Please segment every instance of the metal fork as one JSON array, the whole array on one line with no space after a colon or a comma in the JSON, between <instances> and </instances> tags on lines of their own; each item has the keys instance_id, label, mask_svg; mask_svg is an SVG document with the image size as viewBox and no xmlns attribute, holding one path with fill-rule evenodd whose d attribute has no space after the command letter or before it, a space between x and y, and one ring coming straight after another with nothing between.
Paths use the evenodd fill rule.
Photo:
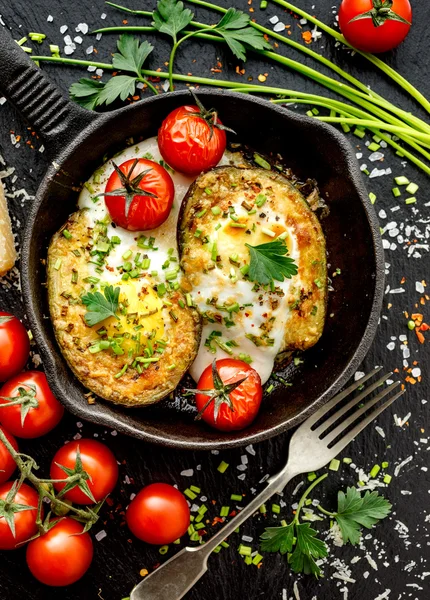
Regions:
<instances>
[{"instance_id":1,"label":"metal fork","mask_svg":"<svg viewBox=\"0 0 430 600\"><path fill-rule=\"evenodd\" d=\"M385 375L362 391L334 414L324 419L332 409L374 375L382 369L378 367L337 395L305 421L294 433L290 442L288 459L284 468L277 474L268 479L266 488L259 494L206 543L197 547L187 547L183 549L141 582L132 590L130 600L180 600L202 576L207 570L207 561L212 551L274 494L282 491L288 482L297 475L320 469L330 462L335 457L369 424L399 397L403 394L404 390L398 392L359 421L353 428L346 432L355 422L399 385L399 382L394 382L353 412L350 416L341 420L343 416L359 404L390 377L392 373ZM333 430L326 430L338 423Z\"/></svg>"}]
</instances>

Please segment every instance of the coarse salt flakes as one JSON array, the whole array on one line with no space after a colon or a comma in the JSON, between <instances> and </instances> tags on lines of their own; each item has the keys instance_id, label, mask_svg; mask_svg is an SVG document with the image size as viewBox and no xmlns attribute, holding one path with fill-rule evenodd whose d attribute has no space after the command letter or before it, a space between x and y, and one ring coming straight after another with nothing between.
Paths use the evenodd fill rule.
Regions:
<instances>
[{"instance_id":1,"label":"coarse salt flakes","mask_svg":"<svg viewBox=\"0 0 430 600\"><path fill-rule=\"evenodd\" d=\"M48 15L47 20L47 22L52 22L54 19L55 18L51 15Z\"/></svg>"},{"instance_id":2,"label":"coarse salt flakes","mask_svg":"<svg viewBox=\"0 0 430 600\"><path fill-rule=\"evenodd\" d=\"M102 20L105 20L107 16L106 13L102 13L100 17Z\"/></svg>"},{"instance_id":3,"label":"coarse salt flakes","mask_svg":"<svg viewBox=\"0 0 430 600\"><path fill-rule=\"evenodd\" d=\"M87 51L85 51L87 55L91 54L92 52L93 54L94 48L93 46L89 46L86 50Z\"/></svg>"},{"instance_id":4,"label":"coarse salt flakes","mask_svg":"<svg viewBox=\"0 0 430 600\"><path fill-rule=\"evenodd\" d=\"M415 288L418 293L424 293L425 291L424 284L423 286L422 282L417 281L415 285Z\"/></svg>"},{"instance_id":5,"label":"coarse salt flakes","mask_svg":"<svg viewBox=\"0 0 430 600\"><path fill-rule=\"evenodd\" d=\"M5 97L1 97L0 100L0 105L2 105L6 102L6 98Z\"/></svg>"},{"instance_id":6,"label":"coarse salt flakes","mask_svg":"<svg viewBox=\"0 0 430 600\"><path fill-rule=\"evenodd\" d=\"M101 40L102 36L102 33L97 33L96 38L97 41Z\"/></svg>"},{"instance_id":7,"label":"coarse salt flakes","mask_svg":"<svg viewBox=\"0 0 430 600\"><path fill-rule=\"evenodd\" d=\"M84 23L79 23L77 27L75 29L76 32L80 32L85 35L88 33L89 29L89 28L88 24Z\"/></svg>"},{"instance_id":8,"label":"coarse salt flakes","mask_svg":"<svg viewBox=\"0 0 430 600\"><path fill-rule=\"evenodd\" d=\"M74 42L76 42L78 44L82 44L83 40L84 39L80 36L76 36L75 38L74 36Z\"/></svg>"},{"instance_id":9,"label":"coarse salt flakes","mask_svg":"<svg viewBox=\"0 0 430 600\"><path fill-rule=\"evenodd\" d=\"M250 455L255 456L256 454L255 450L252 444L251 444L247 446L246 445L245 449Z\"/></svg>"},{"instance_id":10,"label":"coarse salt flakes","mask_svg":"<svg viewBox=\"0 0 430 600\"><path fill-rule=\"evenodd\" d=\"M103 74L103 69L99 68L96 71L96 76L97 74L100 78Z\"/></svg>"},{"instance_id":11,"label":"coarse salt flakes","mask_svg":"<svg viewBox=\"0 0 430 600\"><path fill-rule=\"evenodd\" d=\"M386 345L388 346L386 346L389 351L391 351L395 349L395 343L393 342L391 342Z\"/></svg>"},{"instance_id":12,"label":"coarse salt flakes","mask_svg":"<svg viewBox=\"0 0 430 600\"><path fill-rule=\"evenodd\" d=\"M379 426L375 426L375 430L382 438L386 438L384 430Z\"/></svg>"},{"instance_id":13,"label":"coarse salt flakes","mask_svg":"<svg viewBox=\"0 0 430 600\"><path fill-rule=\"evenodd\" d=\"M69 55L73 54L74 50L74 48L72 46L68 45L64 47L64 54Z\"/></svg>"},{"instance_id":14,"label":"coarse salt flakes","mask_svg":"<svg viewBox=\"0 0 430 600\"><path fill-rule=\"evenodd\" d=\"M194 471L191 467L191 469L187 469L182 471L180 474L182 476L188 477L192 477L194 473Z\"/></svg>"},{"instance_id":15,"label":"coarse salt flakes","mask_svg":"<svg viewBox=\"0 0 430 600\"><path fill-rule=\"evenodd\" d=\"M274 25L277 23L278 23L279 19L276 15L274 16L272 16L269 20L270 23Z\"/></svg>"},{"instance_id":16,"label":"coarse salt flakes","mask_svg":"<svg viewBox=\"0 0 430 600\"><path fill-rule=\"evenodd\" d=\"M66 25L64 25L60 27L60 33L63 34L68 30L68 26Z\"/></svg>"},{"instance_id":17,"label":"coarse salt flakes","mask_svg":"<svg viewBox=\"0 0 430 600\"><path fill-rule=\"evenodd\" d=\"M380 218L386 219L387 215L385 210L381 209L378 214Z\"/></svg>"},{"instance_id":18,"label":"coarse salt flakes","mask_svg":"<svg viewBox=\"0 0 430 600\"><path fill-rule=\"evenodd\" d=\"M357 381L363 377L364 377L365 373L360 371L357 371L354 375L354 381Z\"/></svg>"},{"instance_id":19,"label":"coarse salt flakes","mask_svg":"<svg viewBox=\"0 0 430 600\"><path fill-rule=\"evenodd\" d=\"M93 65L89 65L87 69L90 72L94 72L96 69L97 68Z\"/></svg>"},{"instance_id":20,"label":"coarse salt flakes","mask_svg":"<svg viewBox=\"0 0 430 600\"><path fill-rule=\"evenodd\" d=\"M374 162L380 160L384 158L384 154L380 152L373 152L373 153L369 155L368 159L372 162Z\"/></svg>"},{"instance_id":21,"label":"coarse salt flakes","mask_svg":"<svg viewBox=\"0 0 430 600\"><path fill-rule=\"evenodd\" d=\"M285 30L285 24L281 22L277 22L273 28L273 31L276 32L281 32Z\"/></svg>"},{"instance_id":22,"label":"coarse salt flakes","mask_svg":"<svg viewBox=\"0 0 430 600\"><path fill-rule=\"evenodd\" d=\"M106 537L107 537L107 534L105 530L102 530L95 535L95 539L98 541L100 541Z\"/></svg>"},{"instance_id":23,"label":"coarse salt flakes","mask_svg":"<svg viewBox=\"0 0 430 600\"><path fill-rule=\"evenodd\" d=\"M413 368L411 373L412 377L417 378L421 376L421 369L418 367L414 367L416 368Z\"/></svg>"}]
</instances>

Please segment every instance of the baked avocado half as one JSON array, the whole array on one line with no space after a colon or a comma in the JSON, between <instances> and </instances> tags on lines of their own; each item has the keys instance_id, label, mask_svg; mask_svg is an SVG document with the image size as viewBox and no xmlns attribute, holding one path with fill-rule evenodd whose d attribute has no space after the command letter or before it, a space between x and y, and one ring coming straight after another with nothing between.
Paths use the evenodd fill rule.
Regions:
<instances>
[{"instance_id":1,"label":"baked avocado half","mask_svg":"<svg viewBox=\"0 0 430 600\"><path fill-rule=\"evenodd\" d=\"M178 228L178 242L181 264L193 298L203 318L203 331L199 358L190 370L194 378L216 357L234 356L250 362L259 371L264 382L270 375L276 357L289 350L306 350L318 341L322 333L326 316L327 284L326 245L320 222L299 191L280 174L259 168L241 168L228 166L216 168L199 176L191 187L182 204ZM289 278L276 277L265 286L250 280L251 246L254 247L283 239L288 249L288 256L293 259L298 271Z\"/></svg>"},{"instance_id":2,"label":"baked avocado half","mask_svg":"<svg viewBox=\"0 0 430 600\"><path fill-rule=\"evenodd\" d=\"M73 214L61 230L54 235L49 247L47 263L49 306L56 338L61 350L71 369L83 385L100 397L117 404L132 407L144 406L157 402L174 390L194 359L199 346L201 330L200 316L193 307L188 306L178 285L174 290L166 282L161 284L143 263L126 277L121 277L125 267L111 266L110 256L115 254L115 239L107 237L107 227L105 222L91 223L84 209ZM117 294L117 307L114 314L91 326L88 322L89 311L94 311L94 303L109 304L109 290ZM139 249L136 240L131 239L130 246L137 259Z\"/></svg>"}]
</instances>

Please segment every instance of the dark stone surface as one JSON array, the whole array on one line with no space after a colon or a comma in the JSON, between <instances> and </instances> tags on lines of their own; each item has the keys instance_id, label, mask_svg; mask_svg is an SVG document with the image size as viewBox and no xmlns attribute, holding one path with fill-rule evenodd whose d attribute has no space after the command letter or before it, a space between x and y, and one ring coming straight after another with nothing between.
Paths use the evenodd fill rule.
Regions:
<instances>
[{"instance_id":1,"label":"dark stone surface","mask_svg":"<svg viewBox=\"0 0 430 600\"><path fill-rule=\"evenodd\" d=\"M423 346L418 344L414 333L408 331L403 311L424 313L425 320L430 321L428 305L419 305L422 294L416 291L416 283L430 278L428 249L417 249L423 258L408 257L407 240L428 244L428 239L418 240L418 234L425 231L430 212L426 193L427 177L409 164L404 168L399 157L387 149L383 166L391 166L394 175L405 174L420 186L417 204L411 207L393 198L390 190L393 183L390 175L369 180L368 188L377 195L376 210L386 210L387 218L381 217L381 228L389 222L417 227L409 236L402 230L403 242L384 234L397 248L386 252L387 282L391 290L402 288L405 292L385 295L382 319L375 342L360 370L367 371L378 363L388 369L399 368L401 380L405 378L399 335L407 335L410 350L409 367L416 360L422 371L423 381L413 386L407 384L407 393L397 405L377 420L387 436L383 439L372 426L345 451L366 474L375 462L389 461L392 474L396 465L409 456L414 456L384 492L394 505L394 514L374 529L362 548L337 548L330 543L330 557L324 568L325 578L319 582L290 573L285 558L275 555L266 556L261 569L245 566L235 550L240 536L232 537L229 549L210 559L210 570L187 597L191 600L221 600L271 598L293 597L293 582L297 581L301 600L330 600L344 597L343 587L348 586L350 600L373 600L388 589L390 600L401 598L427 599L430 591L429 538L429 490L428 457L430 418L425 400L429 400L428 366L429 362L428 342ZM201 487L203 495L218 501L210 516L217 516L221 504L227 504L231 493L250 493L264 474L274 472L283 464L287 449L288 434L257 445L255 457L248 455L249 463L244 482L237 479L243 449L223 451L218 455L169 450L143 443L88 424L78 429L76 418L68 415L56 430L39 441L21 443L22 450L35 455L45 473L57 447L80 431L85 436L97 435L108 443L121 463L121 482L113 495L114 506L104 510L101 523L94 528L94 534L104 529L108 536L96 543L93 567L78 584L64 590L50 589L38 584L30 575L25 565L24 550L3 554L0 569L0 597L9 600L25 597L31 600L74 599L93 600L121 600L140 579L139 572L142 567L151 570L160 560L159 551L133 539L122 522L121 510L127 505L130 495L151 481L169 481L185 488L191 482ZM47 32L50 43L63 45L59 27L66 23L73 38L78 23L87 22L91 28L122 23L125 16L97 0L93 3L43 0L30 4L25 0L0 3L0 13L17 40L30 31ZM41 142L35 140L20 117L8 104L0 106L0 153L16 172L4 180L9 192L24 187L33 195L47 166L47 155L37 152ZM250 75L268 73L267 84L325 94L323 89L295 73L253 57L246 64L245 77L235 74L236 61L223 48L191 42L177 55L176 70L207 76L220 58L224 71L218 77L241 80ZM429 5L421 0L414 5L414 28L406 42L386 59L424 93L429 93ZM312 47L317 50L324 45L324 53L392 101L424 118L423 112L393 83L361 59L335 47L333 40L324 36ZM333 473L313 495L334 509L337 490L357 483L358 475L344 465L339 473ZM82 69L47 65L43 68L65 93L71 82L87 74ZM97 44L89 34L73 57L86 59L85 49L94 43L98 50L97 60L108 61L117 36L107 35ZM0 284L0 305L24 318L19 291L6 280ZM10 200L14 229L19 239L31 201L19 195ZM293 36L299 40L297 24L278 7L273 4L263 13L256 6L254 16L264 25L273 13L292 26ZM162 67L168 56L168 43L159 37L148 67ZM256 519L243 526L243 533L254 537L253 549L265 523L273 523L269 514L265 520ZM332 577L337 569L336 558L350 566L356 583L344 583ZM332 22L332 2L314 0L319 17L326 22ZM286 505L280 514L288 519L297 496L290 498L298 479L288 486L284 494ZM349 140L364 153L360 163L381 167L380 163L370 163L363 142L352 136ZM286 47L278 49L284 54L311 64L311 60ZM408 424L401 428L394 424L393 412L402 417L410 413ZM397 519L409 528L408 539L404 539L395 527ZM224 476L215 470L222 459L231 465ZM10 144L10 131L23 137L19 147ZM205 11L197 9L199 20L213 21ZM377 562L378 570L374 570L365 557L367 553ZM181 471L194 468L194 477L180 476ZM303 0L300 5L310 10L314 2ZM49 53L46 41L40 48L42 54ZM35 151L24 143L28 139L34 141ZM356 565L349 565L354 556L362 557ZM394 351L386 350L390 341L396 342ZM317 529L327 529L328 523L316 523ZM135 0L129 6L142 9L141 3ZM137 23L139 18L128 16L128 23ZM246 3L237 1L235 6L247 9ZM46 20L49 13L55 18L51 24ZM108 17L104 21L99 18L105 11ZM143 8L149 9L153 6L146 2ZM399 211L390 212L398 204Z\"/></svg>"}]
</instances>

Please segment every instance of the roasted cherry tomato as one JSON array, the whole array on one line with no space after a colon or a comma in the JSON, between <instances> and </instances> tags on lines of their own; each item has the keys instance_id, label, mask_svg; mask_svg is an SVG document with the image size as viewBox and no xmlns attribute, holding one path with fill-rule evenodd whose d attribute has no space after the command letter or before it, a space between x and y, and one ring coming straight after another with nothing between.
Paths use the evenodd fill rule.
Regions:
<instances>
[{"instance_id":1,"label":"roasted cherry tomato","mask_svg":"<svg viewBox=\"0 0 430 600\"><path fill-rule=\"evenodd\" d=\"M260 376L249 364L239 360L227 358L215 361L204 370L198 382L198 390L211 392L208 394L196 393L196 404L199 411L199 417L215 428L224 431L240 430L248 426L255 418L259 410L263 394Z\"/></svg>"},{"instance_id":2,"label":"roasted cherry tomato","mask_svg":"<svg viewBox=\"0 0 430 600\"><path fill-rule=\"evenodd\" d=\"M3 442L0 441L0 484L1 484L7 481L16 469L16 465L10 453ZM18 451L18 445L16 440L13 435L4 428L0 426L0 429L14 449L14 450Z\"/></svg>"},{"instance_id":3,"label":"roasted cherry tomato","mask_svg":"<svg viewBox=\"0 0 430 600\"><path fill-rule=\"evenodd\" d=\"M35 438L44 435L50 431L59 423L64 413L64 408L51 392L45 374L39 371L28 371L12 377L0 390L0 422L12 433L18 437L25 438ZM20 398L23 403L7 406L9 402L13 402Z\"/></svg>"},{"instance_id":4,"label":"roasted cherry tomato","mask_svg":"<svg viewBox=\"0 0 430 600\"><path fill-rule=\"evenodd\" d=\"M12 377L23 369L28 359L30 350L30 344L28 335L26 329L18 319L9 313L0 311L0 381L5 381Z\"/></svg>"},{"instance_id":5,"label":"roasted cherry tomato","mask_svg":"<svg viewBox=\"0 0 430 600\"><path fill-rule=\"evenodd\" d=\"M52 460L50 472L51 479L64 479L68 475L61 467L80 470L76 460L79 449L82 468L87 474L86 482L96 502L103 500L115 487L118 477L118 466L115 457L109 448L96 440L88 439L80 439L66 444L59 449ZM95 502L77 486L64 494L65 498L77 504L90 504ZM60 482L53 485L57 491L61 491L65 484Z\"/></svg>"},{"instance_id":6,"label":"roasted cherry tomato","mask_svg":"<svg viewBox=\"0 0 430 600\"><path fill-rule=\"evenodd\" d=\"M407 35L411 27L412 11L409 0L393 0L391 4L388 0L343 0L339 10L339 23L342 33L350 44L359 50L372 53L379 53L388 51L399 45Z\"/></svg>"},{"instance_id":7,"label":"roasted cherry tomato","mask_svg":"<svg viewBox=\"0 0 430 600\"><path fill-rule=\"evenodd\" d=\"M224 128L215 110L207 111L201 106L187 105L178 108L171 112L163 122L158 133L158 144L162 157L174 170L191 175L197 175L203 171L207 171L218 164L222 157L226 147L226 134Z\"/></svg>"},{"instance_id":8,"label":"roasted cherry tomato","mask_svg":"<svg viewBox=\"0 0 430 600\"><path fill-rule=\"evenodd\" d=\"M51 586L67 586L79 580L86 572L91 564L93 556L93 544L90 536L87 532L83 533L83 525L72 518L67 517L60 520L45 534L30 542L27 548L26 559L29 568L34 577L44 584Z\"/></svg>"},{"instance_id":9,"label":"roasted cherry tomato","mask_svg":"<svg viewBox=\"0 0 430 600\"><path fill-rule=\"evenodd\" d=\"M190 522L190 511L184 495L171 485L163 483L154 483L143 488L132 501L126 512L126 521L129 528L134 535L145 542L152 544L163 545L171 543L182 536L188 529Z\"/></svg>"},{"instance_id":10,"label":"roasted cherry tomato","mask_svg":"<svg viewBox=\"0 0 430 600\"><path fill-rule=\"evenodd\" d=\"M133 231L154 229L163 223L169 215L174 199L174 185L171 177L165 168L153 161L141 158L127 160L118 167L114 164L115 168L108 180L104 195L107 208L113 221L121 227Z\"/></svg>"},{"instance_id":11,"label":"roasted cherry tomato","mask_svg":"<svg viewBox=\"0 0 430 600\"><path fill-rule=\"evenodd\" d=\"M0 498L2 501L7 500L7 503L1 507L2 513L7 512L13 516L15 527L15 537L13 534L4 516L0 516L0 550L9 550L14 549L37 533L36 518L37 520L38 493L31 487L23 483L15 494L12 494L12 498L9 497L15 482L9 481L0 485ZM14 504L16 508L25 506L34 507L29 509L14 511Z\"/></svg>"}]
</instances>

